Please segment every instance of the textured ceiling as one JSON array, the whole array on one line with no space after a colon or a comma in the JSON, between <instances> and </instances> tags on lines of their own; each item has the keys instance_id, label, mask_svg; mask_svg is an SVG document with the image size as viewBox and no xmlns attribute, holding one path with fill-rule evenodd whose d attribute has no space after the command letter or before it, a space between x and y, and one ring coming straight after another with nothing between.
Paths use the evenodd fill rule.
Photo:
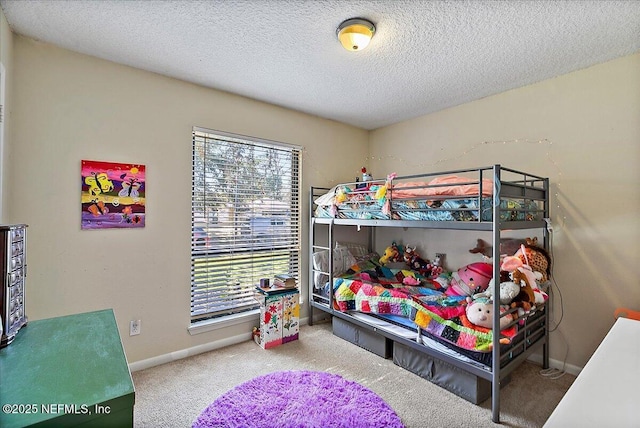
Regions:
<instances>
[{"instance_id":1,"label":"textured ceiling","mask_svg":"<svg viewBox=\"0 0 640 428\"><path fill-rule=\"evenodd\" d=\"M640 1L547 1L293 0L147 1L36 1L0 0L5 15L13 32L75 51L368 129L373 129L529 84L640 51ZM377 31L369 47L362 52L347 52L337 41L335 30L342 20L360 16L375 23Z\"/></svg>"}]
</instances>

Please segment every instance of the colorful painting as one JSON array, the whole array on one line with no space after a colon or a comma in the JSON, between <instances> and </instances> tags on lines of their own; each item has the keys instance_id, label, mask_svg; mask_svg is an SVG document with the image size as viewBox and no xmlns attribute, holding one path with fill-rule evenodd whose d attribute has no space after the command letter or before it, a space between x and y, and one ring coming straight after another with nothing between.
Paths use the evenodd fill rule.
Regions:
<instances>
[{"instance_id":1,"label":"colorful painting","mask_svg":"<svg viewBox=\"0 0 640 428\"><path fill-rule=\"evenodd\" d=\"M131 228L142 228L145 224L145 192L146 188L145 175L145 166L138 164L128 164L98 161L82 160L81 173L82 184L81 199L82 210L81 219L81 229Z\"/></svg>"}]
</instances>

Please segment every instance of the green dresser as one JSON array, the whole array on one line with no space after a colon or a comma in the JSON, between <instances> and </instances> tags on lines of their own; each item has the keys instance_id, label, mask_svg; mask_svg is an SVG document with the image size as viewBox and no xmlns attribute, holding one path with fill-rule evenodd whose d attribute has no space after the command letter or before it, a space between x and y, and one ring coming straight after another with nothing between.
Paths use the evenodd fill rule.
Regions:
<instances>
[{"instance_id":1,"label":"green dresser","mask_svg":"<svg viewBox=\"0 0 640 428\"><path fill-rule=\"evenodd\" d=\"M0 428L28 426L49 427L133 427L134 387L113 313L111 309L29 322L27 326L22 328L9 346L0 350Z\"/></svg>"}]
</instances>

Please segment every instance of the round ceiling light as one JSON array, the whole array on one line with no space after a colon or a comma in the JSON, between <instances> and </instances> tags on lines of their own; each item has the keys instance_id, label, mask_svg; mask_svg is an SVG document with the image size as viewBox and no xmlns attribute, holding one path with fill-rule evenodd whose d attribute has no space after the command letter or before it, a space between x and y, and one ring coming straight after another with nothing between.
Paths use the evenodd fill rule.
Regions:
<instances>
[{"instance_id":1,"label":"round ceiling light","mask_svg":"<svg viewBox=\"0 0 640 428\"><path fill-rule=\"evenodd\" d=\"M350 51L360 51L367 47L375 32L375 28L374 24L367 20L359 18L355 18L353 19L349 19L340 24L340 25L337 29L337 37L344 48Z\"/></svg>"}]
</instances>

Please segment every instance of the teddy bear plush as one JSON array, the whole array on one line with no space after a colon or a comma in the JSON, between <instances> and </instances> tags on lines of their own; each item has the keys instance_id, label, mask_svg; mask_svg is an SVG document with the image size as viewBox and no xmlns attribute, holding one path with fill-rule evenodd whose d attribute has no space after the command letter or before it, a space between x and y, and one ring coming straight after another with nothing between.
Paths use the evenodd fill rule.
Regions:
<instances>
[{"instance_id":1,"label":"teddy bear plush","mask_svg":"<svg viewBox=\"0 0 640 428\"><path fill-rule=\"evenodd\" d=\"M468 321L475 325L486 328L493 328L493 301L483 297L476 299L472 299L471 297L467 297L467 305L465 311ZM500 318L500 329L502 330L507 327L508 324L512 322L513 318L511 314L508 314ZM501 305L500 312L506 312L507 308Z\"/></svg>"}]
</instances>

